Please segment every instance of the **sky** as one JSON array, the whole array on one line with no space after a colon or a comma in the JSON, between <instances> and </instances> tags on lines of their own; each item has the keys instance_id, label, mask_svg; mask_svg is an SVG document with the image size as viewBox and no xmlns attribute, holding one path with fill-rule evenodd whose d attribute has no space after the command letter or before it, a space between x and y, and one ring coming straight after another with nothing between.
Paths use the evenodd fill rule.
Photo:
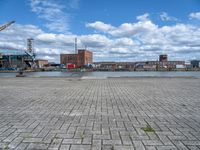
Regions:
<instances>
[{"instance_id":1,"label":"sky","mask_svg":"<svg viewBox=\"0 0 200 150\"><path fill-rule=\"evenodd\" d=\"M170 60L185 60L200 59L200 0L0 0L0 26L12 20L16 20L16 23L4 30L0 32L0 50L17 50L21 51L26 50L26 38L34 38L34 49L39 59L47 59L52 62L59 62L60 53L74 53L74 39L78 38L78 48L82 49L86 48L94 53L94 61L135 61L158 60L159 54L168 54Z\"/></svg>"}]
</instances>

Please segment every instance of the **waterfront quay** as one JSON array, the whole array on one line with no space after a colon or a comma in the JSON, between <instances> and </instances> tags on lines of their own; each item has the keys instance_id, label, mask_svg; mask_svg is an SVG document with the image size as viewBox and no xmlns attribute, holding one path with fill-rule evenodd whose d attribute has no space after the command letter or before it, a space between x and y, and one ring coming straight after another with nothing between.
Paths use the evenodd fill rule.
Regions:
<instances>
[{"instance_id":1,"label":"waterfront quay","mask_svg":"<svg viewBox=\"0 0 200 150\"><path fill-rule=\"evenodd\" d=\"M58 150L118 150L156 150L177 149L181 150L190 149L200 149L200 79L196 78L97 78L50 78L8 78L4 77L0 79L0 149L33 150L41 149Z\"/></svg>"}]
</instances>

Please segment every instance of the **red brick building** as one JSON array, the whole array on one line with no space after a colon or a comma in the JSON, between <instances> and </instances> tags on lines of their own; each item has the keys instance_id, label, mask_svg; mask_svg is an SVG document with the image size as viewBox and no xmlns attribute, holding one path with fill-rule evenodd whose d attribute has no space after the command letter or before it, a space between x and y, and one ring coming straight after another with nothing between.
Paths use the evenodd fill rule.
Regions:
<instances>
[{"instance_id":1,"label":"red brick building","mask_svg":"<svg viewBox=\"0 0 200 150\"><path fill-rule=\"evenodd\" d=\"M168 57L165 53L165 55L160 55L159 57L159 61L162 62L167 62L168 61Z\"/></svg>"},{"instance_id":2,"label":"red brick building","mask_svg":"<svg viewBox=\"0 0 200 150\"><path fill-rule=\"evenodd\" d=\"M65 65L70 64L75 64L76 66L76 68L83 68L85 66L93 63L93 53L87 50L78 50L78 54L60 54L60 63Z\"/></svg>"}]
</instances>

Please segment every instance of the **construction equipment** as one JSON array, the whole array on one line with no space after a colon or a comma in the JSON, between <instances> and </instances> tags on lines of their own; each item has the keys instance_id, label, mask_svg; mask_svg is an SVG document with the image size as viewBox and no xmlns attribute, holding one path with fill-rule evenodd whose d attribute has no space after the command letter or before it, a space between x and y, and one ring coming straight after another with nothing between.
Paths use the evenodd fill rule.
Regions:
<instances>
[{"instance_id":1,"label":"construction equipment","mask_svg":"<svg viewBox=\"0 0 200 150\"><path fill-rule=\"evenodd\" d=\"M11 21L11 22L4 24L6 25L0 26L0 31L4 30L5 29L14 23L15 23L15 21Z\"/></svg>"},{"instance_id":2,"label":"construction equipment","mask_svg":"<svg viewBox=\"0 0 200 150\"><path fill-rule=\"evenodd\" d=\"M33 47L33 40L35 39L30 38L28 39L27 40L27 50L25 50L23 54L8 55L4 55L0 54L0 67L2 67L9 68L9 67L21 69L22 72L25 68L29 67L30 68L34 68L35 62L35 55ZM0 27L0 31L2 31L11 25L15 23L15 21L10 21L12 22L9 22L1 26Z\"/></svg>"}]
</instances>

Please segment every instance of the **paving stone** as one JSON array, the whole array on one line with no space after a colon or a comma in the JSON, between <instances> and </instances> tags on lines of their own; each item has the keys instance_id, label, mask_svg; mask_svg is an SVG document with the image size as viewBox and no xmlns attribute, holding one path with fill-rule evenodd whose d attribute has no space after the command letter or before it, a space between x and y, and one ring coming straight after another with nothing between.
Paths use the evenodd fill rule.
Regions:
<instances>
[{"instance_id":1,"label":"paving stone","mask_svg":"<svg viewBox=\"0 0 200 150\"><path fill-rule=\"evenodd\" d=\"M70 149L70 145L61 145L60 148L60 150L69 150Z\"/></svg>"},{"instance_id":2,"label":"paving stone","mask_svg":"<svg viewBox=\"0 0 200 150\"><path fill-rule=\"evenodd\" d=\"M36 143L38 144L34 143L30 143L30 145L26 148L29 150L44 150L48 148L48 145L46 144Z\"/></svg>"},{"instance_id":3,"label":"paving stone","mask_svg":"<svg viewBox=\"0 0 200 150\"><path fill-rule=\"evenodd\" d=\"M156 146L157 150L177 150L179 149L175 146ZM180 150L181 150L181 149L180 148Z\"/></svg>"},{"instance_id":4,"label":"paving stone","mask_svg":"<svg viewBox=\"0 0 200 150\"><path fill-rule=\"evenodd\" d=\"M191 150L199 150L200 148L196 146L186 146Z\"/></svg>"},{"instance_id":5,"label":"paving stone","mask_svg":"<svg viewBox=\"0 0 200 150\"><path fill-rule=\"evenodd\" d=\"M188 145L192 145L190 146L196 145L200 146L200 141L183 141L182 140L183 144Z\"/></svg>"},{"instance_id":6,"label":"paving stone","mask_svg":"<svg viewBox=\"0 0 200 150\"><path fill-rule=\"evenodd\" d=\"M29 143L21 143L14 149L17 150L25 150L27 148L28 144Z\"/></svg>"},{"instance_id":7,"label":"paving stone","mask_svg":"<svg viewBox=\"0 0 200 150\"><path fill-rule=\"evenodd\" d=\"M18 146L23 140L23 138L22 137L18 137L16 138L11 142L10 142L8 146L10 147L8 148L15 149L17 146L18 148Z\"/></svg>"},{"instance_id":8,"label":"paving stone","mask_svg":"<svg viewBox=\"0 0 200 150\"><path fill-rule=\"evenodd\" d=\"M51 141L53 142L49 145L48 149L54 150L55 149L59 149L61 142L62 144L62 139L57 139L57 138Z\"/></svg>"},{"instance_id":9,"label":"paving stone","mask_svg":"<svg viewBox=\"0 0 200 150\"><path fill-rule=\"evenodd\" d=\"M145 146L146 150L156 150L156 147L154 146Z\"/></svg>"},{"instance_id":10,"label":"paving stone","mask_svg":"<svg viewBox=\"0 0 200 150\"><path fill-rule=\"evenodd\" d=\"M79 139L64 139L62 143L65 144L81 144L81 141L83 140Z\"/></svg>"},{"instance_id":11,"label":"paving stone","mask_svg":"<svg viewBox=\"0 0 200 150\"><path fill-rule=\"evenodd\" d=\"M23 141L23 142L34 143L42 143L42 138L25 138Z\"/></svg>"},{"instance_id":12,"label":"paving stone","mask_svg":"<svg viewBox=\"0 0 200 150\"><path fill-rule=\"evenodd\" d=\"M0 149L7 148L20 150L33 149L31 150L43 149L56 150L87 149L98 150L123 149L149 150L184 149L200 149L200 105L199 101L200 93L200 79L196 78L121 78L95 79L83 79L75 78L71 79L63 78L55 78L0 78ZM143 131L147 125L151 126L156 132Z\"/></svg>"},{"instance_id":13,"label":"paving stone","mask_svg":"<svg viewBox=\"0 0 200 150\"><path fill-rule=\"evenodd\" d=\"M134 148L137 150L145 150L145 148L141 141L133 141Z\"/></svg>"},{"instance_id":14,"label":"paving stone","mask_svg":"<svg viewBox=\"0 0 200 150\"><path fill-rule=\"evenodd\" d=\"M183 150L187 150L188 148L180 141L173 141L174 145L179 149Z\"/></svg>"},{"instance_id":15,"label":"paving stone","mask_svg":"<svg viewBox=\"0 0 200 150\"><path fill-rule=\"evenodd\" d=\"M9 144L5 143L0 142L0 149L9 149L8 145Z\"/></svg>"},{"instance_id":16,"label":"paving stone","mask_svg":"<svg viewBox=\"0 0 200 150\"><path fill-rule=\"evenodd\" d=\"M141 141L145 144L143 145L150 145L154 146L159 145L163 145L163 143L161 141L157 140L143 140Z\"/></svg>"},{"instance_id":17,"label":"paving stone","mask_svg":"<svg viewBox=\"0 0 200 150\"><path fill-rule=\"evenodd\" d=\"M135 150L133 146L114 146L114 150Z\"/></svg>"},{"instance_id":18,"label":"paving stone","mask_svg":"<svg viewBox=\"0 0 200 150\"><path fill-rule=\"evenodd\" d=\"M70 150L91 150L91 145L71 145L71 146Z\"/></svg>"},{"instance_id":19,"label":"paving stone","mask_svg":"<svg viewBox=\"0 0 200 150\"><path fill-rule=\"evenodd\" d=\"M70 145L61 145L60 148L60 150L69 150L70 149Z\"/></svg>"}]
</instances>

